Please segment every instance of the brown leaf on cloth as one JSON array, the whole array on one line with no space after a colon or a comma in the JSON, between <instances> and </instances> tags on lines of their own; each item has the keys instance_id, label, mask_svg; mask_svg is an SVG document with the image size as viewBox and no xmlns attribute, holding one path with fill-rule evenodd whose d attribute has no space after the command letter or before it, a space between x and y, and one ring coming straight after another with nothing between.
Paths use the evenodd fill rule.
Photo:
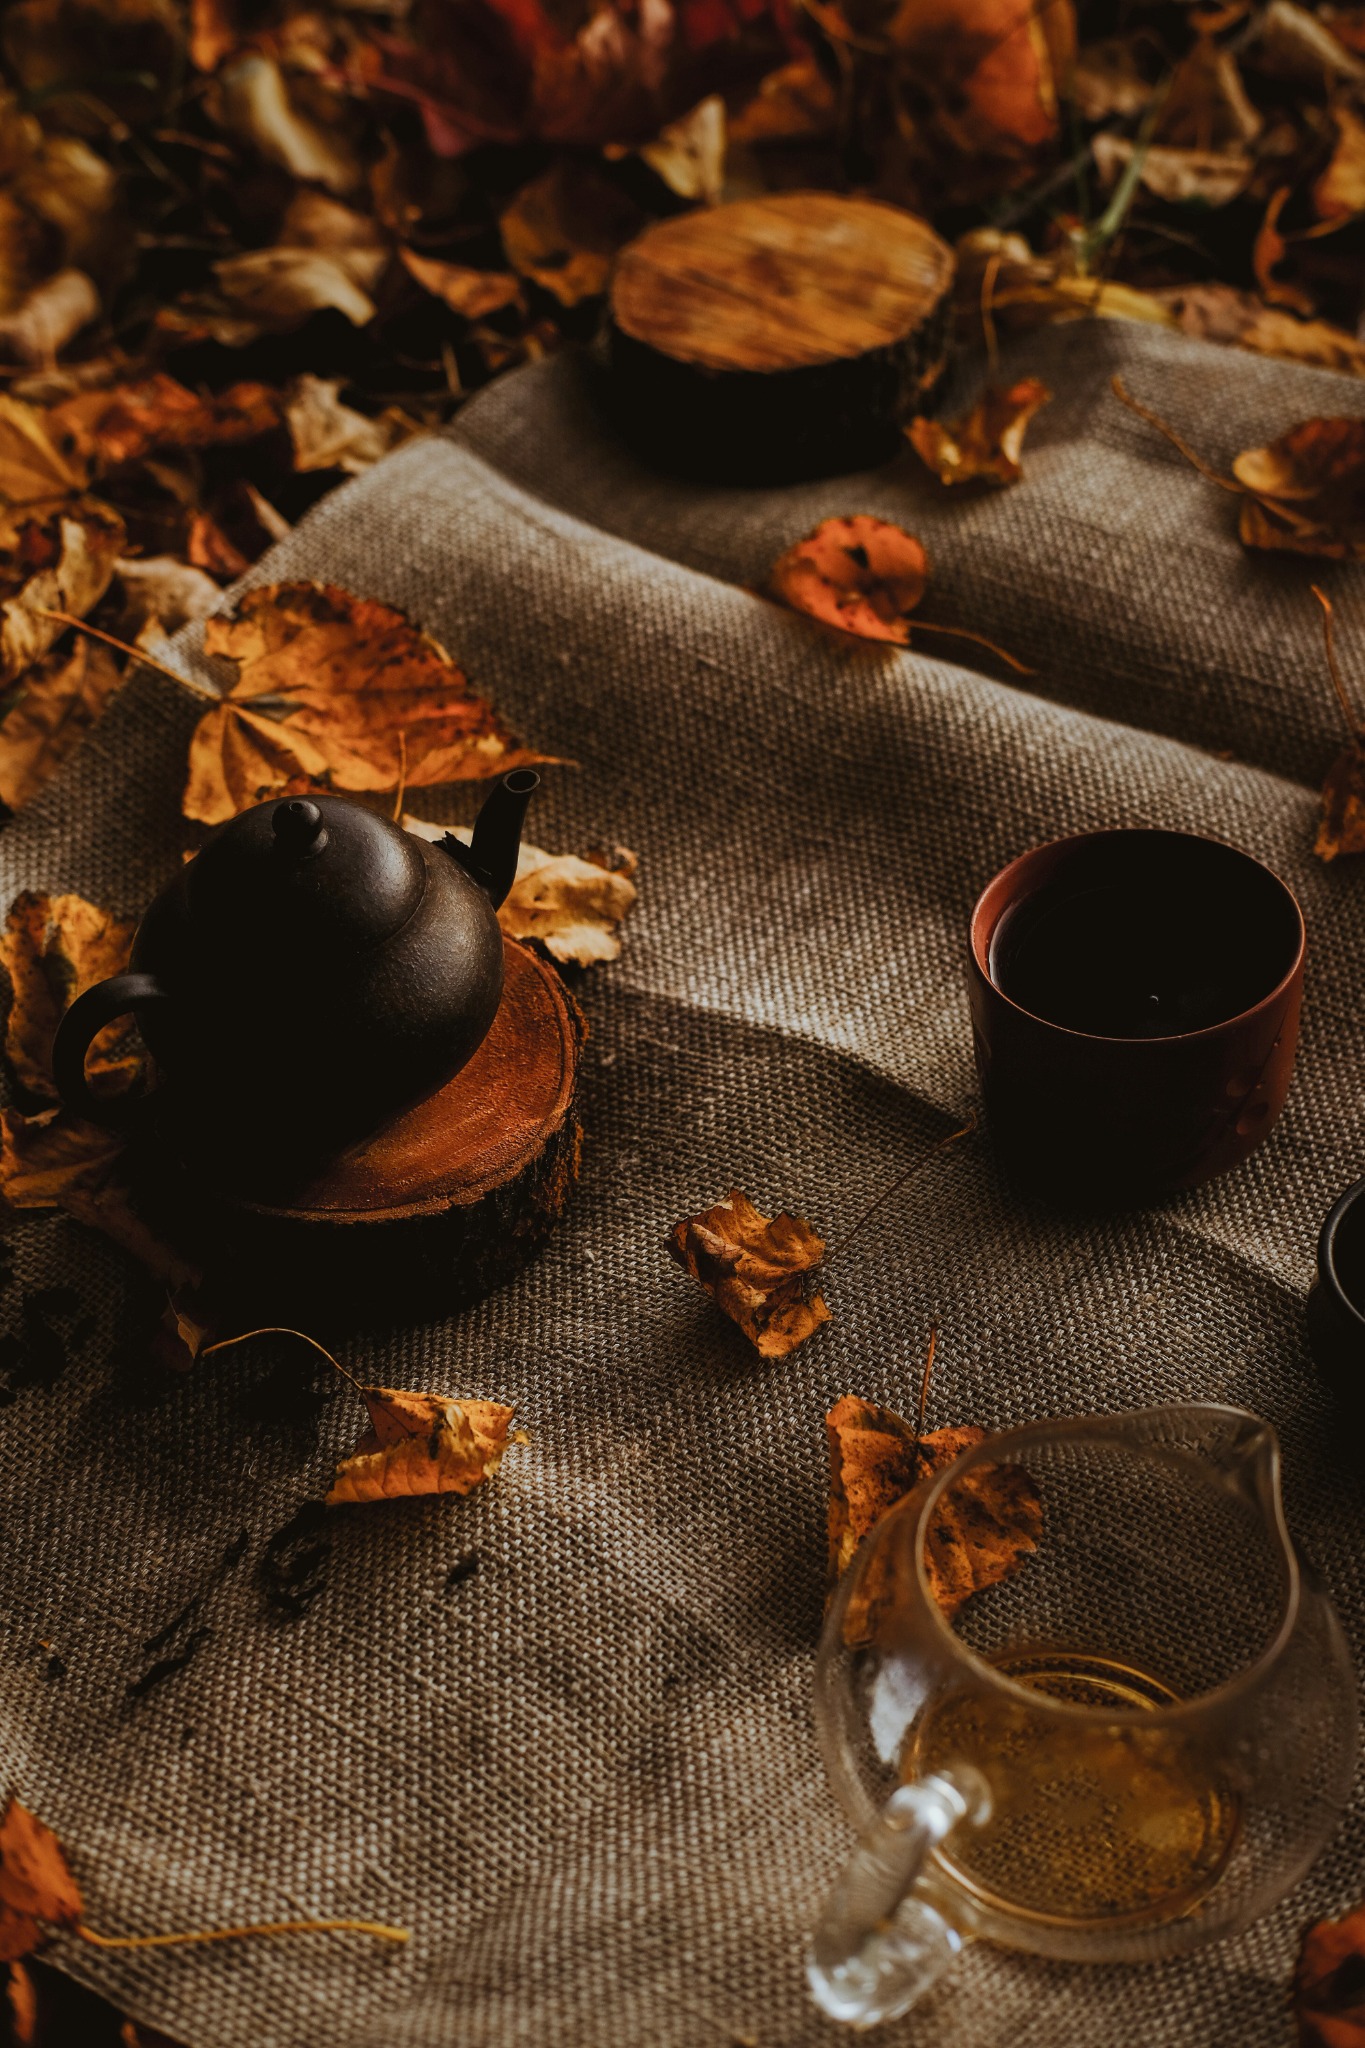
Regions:
<instances>
[{"instance_id":1,"label":"brown leaf on cloth","mask_svg":"<svg viewBox=\"0 0 1365 2048\"><path fill-rule=\"evenodd\" d=\"M451 1400L438 1395L383 1388L362 1389L372 1424L351 1456L339 1462L327 1506L448 1493L468 1494L497 1471L506 1446L514 1409L499 1403Z\"/></svg>"},{"instance_id":2,"label":"brown leaf on cloth","mask_svg":"<svg viewBox=\"0 0 1365 2048\"><path fill-rule=\"evenodd\" d=\"M92 499L79 499L45 516L19 510L0 516L0 682L10 682L48 651L64 628L43 613L55 611L84 616L103 596L123 548L125 530L119 515Z\"/></svg>"},{"instance_id":3,"label":"brown leaf on cloth","mask_svg":"<svg viewBox=\"0 0 1365 2048\"><path fill-rule=\"evenodd\" d=\"M1239 454L1233 465L1233 476L1249 495L1242 512L1241 537L1249 545L1344 559L1365 559L1365 419L1361 418L1316 418L1301 423L1269 445Z\"/></svg>"},{"instance_id":4,"label":"brown leaf on cloth","mask_svg":"<svg viewBox=\"0 0 1365 2048\"><path fill-rule=\"evenodd\" d=\"M1294 1974L1291 1998L1297 2027L1299 2048L1365 2048L1365 1904L1336 1920L1326 1919L1311 1923L1304 1930Z\"/></svg>"},{"instance_id":5,"label":"brown leaf on cloth","mask_svg":"<svg viewBox=\"0 0 1365 2048\"><path fill-rule=\"evenodd\" d=\"M781 603L858 637L909 645L911 613L918 607L929 581L929 561L921 541L898 526L867 514L828 519L778 559L770 573L770 588Z\"/></svg>"},{"instance_id":6,"label":"brown leaf on cloth","mask_svg":"<svg viewBox=\"0 0 1365 2048\"><path fill-rule=\"evenodd\" d=\"M205 624L205 653L235 662L238 674L223 702L207 711L193 734L183 814L206 824L217 824L299 782L355 793L482 779L547 758L519 745L447 653L393 607L354 596L336 586L294 583L257 588L243 596L235 618L214 617Z\"/></svg>"},{"instance_id":7,"label":"brown leaf on cloth","mask_svg":"<svg viewBox=\"0 0 1365 2048\"><path fill-rule=\"evenodd\" d=\"M831 1588L848 1566L865 1535L924 1478L943 1469L966 1450L985 1440L986 1432L973 1425L960 1425L922 1434L893 1411L848 1394L826 1416L830 1469L828 1517L829 1581ZM926 1535L924 1558L931 1589L944 1615L953 1616L974 1593L1009 1576L1036 1546L1042 1527L1042 1503L1034 1482L1020 1465L976 1467L942 1497ZM845 1634L849 1642L871 1641L888 1611L904 1594L896 1583L896 1561L888 1551L875 1557L846 1613Z\"/></svg>"},{"instance_id":8,"label":"brown leaf on cloth","mask_svg":"<svg viewBox=\"0 0 1365 2048\"><path fill-rule=\"evenodd\" d=\"M516 878L497 915L502 929L512 938L539 943L559 964L586 967L618 958L622 948L618 927L636 901L638 856L622 847L582 857L549 853L524 843L519 850ZM446 836L446 829L405 816L404 827L432 840ZM472 836L468 828L458 828L453 835L468 844Z\"/></svg>"},{"instance_id":9,"label":"brown leaf on cloth","mask_svg":"<svg viewBox=\"0 0 1365 2048\"><path fill-rule=\"evenodd\" d=\"M1328 669L1349 737L1348 745L1329 770L1324 781L1314 853L1326 863L1340 855L1365 853L1365 726L1352 703L1337 657L1334 641L1332 604L1324 592L1315 584L1313 593L1322 607L1325 653Z\"/></svg>"},{"instance_id":10,"label":"brown leaf on cloth","mask_svg":"<svg viewBox=\"0 0 1365 2048\"><path fill-rule=\"evenodd\" d=\"M13 901L0 942L0 966L10 985L4 1053L19 1085L30 1094L49 1103L57 1100L50 1059L58 1023L75 998L96 983L126 969L134 926L76 894L49 895L25 891ZM96 1094L124 1094L143 1074L143 1055L131 1019L117 1020L97 1036L87 1060L87 1075Z\"/></svg>"},{"instance_id":11,"label":"brown leaf on cloth","mask_svg":"<svg viewBox=\"0 0 1365 2048\"><path fill-rule=\"evenodd\" d=\"M124 678L109 649L78 635L69 649L54 648L20 678L0 709L0 801L12 812L31 800L101 716Z\"/></svg>"},{"instance_id":12,"label":"brown leaf on cloth","mask_svg":"<svg viewBox=\"0 0 1365 2048\"><path fill-rule=\"evenodd\" d=\"M979 480L1006 485L1023 479L1021 455L1024 436L1034 414L1050 400L1052 394L1038 378L1027 377L1007 387L988 386L967 413L950 424L917 417L906 430L907 438L926 465L947 486Z\"/></svg>"},{"instance_id":13,"label":"brown leaf on cloth","mask_svg":"<svg viewBox=\"0 0 1365 2048\"><path fill-rule=\"evenodd\" d=\"M1238 531L1245 546L1338 559L1365 559L1365 418L1319 418L1302 422L1267 446L1242 452L1234 461L1232 477L1222 477L1160 416L1131 397L1117 376L1110 383L1120 401L1164 435L1205 479L1242 497Z\"/></svg>"},{"instance_id":14,"label":"brown leaf on cloth","mask_svg":"<svg viewBox=\"0 0 1365 2048\"><path fill-rule=\"evenodd\" d=\"M91 1194L103 1188L125 1145L120 1134L71 1116L59 1106L29 1116L9 1107L0 1112L0 1196L14 1210L49 1210L63 1208L89 1218Z\"/></svg>"},{"instance_id":15,"label":"brown leaf on cloth","mask_svg":"<svg viewBox=\"0 0 1365 2048\"><path fill-rule=\"evenodd\" d=\"M0 1961L17 1962L39 1946L53 1927L76 1927L83 1915L83 1901L56 1836L12 1795L0 1819Z\"/></svg>"},{"instance_id":16,"label":"brown leaf on cloth","mask_svg":"<svg viewBox=\"0 0 1365 2048\"><path fill-rule=\"evenodd\" d=\"M785 1358L832 1316L822 1296L815 1291L812 1276L824 1258L825 1244L804 1220L783 1212L769 1219L739 1189L709 1209L675 1223L666 1241L671 1257L692 1276L765 1358Z\"/></svg>"},{"instance_id":17,"label":"brown leaf on cloth","mask_svg":"<svg viewBox=\"0 0 1365 2048\"><path fill-rule=\"evenodd\" d=\"M549 293L563 306L570 307L605 291L612 263L619 249L638 232L645 219L636 206L597 172L566 159L557 159L550 169L521 190L501 216L500 227L507 256L514 269Z\"/></svg>"},{"instance_id":18,"label":"brown leaf on cloth","mask_svg":"<svg viewBox=\"0 0 1365 2048\"><path fill-rule=\"evenodd\" d=\"M1301 319L1284 310L1265 305L1257 295L1215 283L1163 289L1148 296L1179 330L1195 338L1242 347L1261 354L1365 377L1365 343L1330 321Z\"/></svg>"}]
</instances>

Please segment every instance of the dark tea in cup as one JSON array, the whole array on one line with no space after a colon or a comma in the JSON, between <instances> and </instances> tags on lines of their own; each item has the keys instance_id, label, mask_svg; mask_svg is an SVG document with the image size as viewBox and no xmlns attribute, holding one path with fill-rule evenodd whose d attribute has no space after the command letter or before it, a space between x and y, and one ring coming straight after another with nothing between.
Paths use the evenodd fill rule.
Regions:
<instances>
[{"instance_id":1,"label":"dark tea in cup","mask_svg":"<svg viewBox=\"0 0 1365 2048\"><path fill-rule=\"evenodd\" d=\"M992 1126L1000 1143L1034 1175L1080 1189L1152 1194L1195 1184L1244 1158L1266 1136L1285 1098L1297 1035L1304 937L1302 915L1290 891L1268 868L1233 847L1197 836L1152 829L1086 834L1032 850L1000 873L981 895L971 926L972 1003L978 1061Z\"/></svg>"}]
</instances>

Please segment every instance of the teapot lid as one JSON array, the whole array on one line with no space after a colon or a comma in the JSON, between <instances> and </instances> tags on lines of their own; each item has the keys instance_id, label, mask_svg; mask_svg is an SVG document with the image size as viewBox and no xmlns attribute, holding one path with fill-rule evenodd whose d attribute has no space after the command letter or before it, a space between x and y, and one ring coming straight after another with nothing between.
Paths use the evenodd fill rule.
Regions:
<instances>
[{"instance_id":1,"label":"teapot lid","mask_svg":"<svg viewBox=\"0 0 1365 2048\"><path fill-rule=\"evenodd\" d=\"M278 945L315 955L361 953L391 937L415 911L426 888L427 866L417 842L398 826L348 798L321 796L270 801L246 811L220 829L191 863L186 876L187 906L194 923L248 933L254 945Z\"/></svg>"}]
</instances>

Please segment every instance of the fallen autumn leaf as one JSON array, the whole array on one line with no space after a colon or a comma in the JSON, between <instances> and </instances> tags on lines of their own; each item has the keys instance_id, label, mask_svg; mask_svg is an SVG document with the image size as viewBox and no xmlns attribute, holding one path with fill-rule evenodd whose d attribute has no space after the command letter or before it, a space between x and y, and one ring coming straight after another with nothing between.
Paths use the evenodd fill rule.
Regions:
<instances>
[{"instance_id":1,"label":"fallen autumn leaf","mask_svg":"<svg viewBox=\"0 0 1365 2048\"><path fill-rule=\"evenodd\" d=\"M966 414L950 423L917 417L906 430L908 440L929 469L947 486L979 480L1005 485L1022 480L1022 445L1029 422L1052 395L1040 380L1029 376L1008 387L988 386Z\"/></svg>"},{"instance_id":2,"label":"fallen autumn leaf","mask_svg":"<svg viewBox=\"0 0 1365 2048\"><path fill-rule=\"evenodd\" d=\"M830 1311L811 1279L824 1257L825 1243L803 1220L784 1212L768 1218L737 1188L710 1209L675 1223L666 1242L671 1257L689 1272L765 1358L785 1358L830 1318Z\"/></svg>"}]
</instances>

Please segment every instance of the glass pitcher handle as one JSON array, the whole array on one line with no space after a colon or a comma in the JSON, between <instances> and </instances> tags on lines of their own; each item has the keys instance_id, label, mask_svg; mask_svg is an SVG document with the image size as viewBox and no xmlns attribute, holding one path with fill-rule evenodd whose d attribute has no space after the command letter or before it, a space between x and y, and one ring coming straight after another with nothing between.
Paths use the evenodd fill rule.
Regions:
<instances>
[{"instance_id":1,"label":"glass pitcher handle","mask_svg":"<svg viewBox=\"0 0 1365 2048\"><path fill-rule=\"evenodd\" d=\"M977 1825L990 1816L990 1794L984 1777L970 1766L959 1766L897 1788L846 1865L813 1936L807 1958L807 1978L816 2004L830 2017L862 2029L903 2014L926 1993L959 1952L962 1938L933 1906L911 1894L930 1853L963 1819Z\"/></svg>"}]
</instances>

